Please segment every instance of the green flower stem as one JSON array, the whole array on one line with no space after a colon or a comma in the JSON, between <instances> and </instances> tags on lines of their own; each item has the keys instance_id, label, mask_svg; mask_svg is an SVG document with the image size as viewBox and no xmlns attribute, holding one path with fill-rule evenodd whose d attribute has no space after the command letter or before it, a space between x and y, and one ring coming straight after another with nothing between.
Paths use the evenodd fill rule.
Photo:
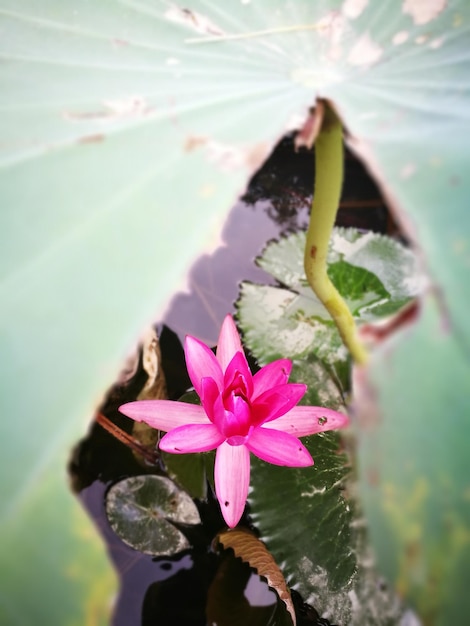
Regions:
<instances>
[{"instance_id":1,"label":"green flower stem","mask_svg":"<svg viewBox=\"0 0 470 626\"><path fill-rule=\"evenodd\" d=\"M307 235L304 262L305 271L310 286L331 315L336 324L342 339L355 361L360 365L367 361L367 353L357 334L357 329L352 315L343 299L330 280L327 273L327 261L328 247L339 204L343 178L343 140L341 123L332 109L326 104L321 128L315 142L315 186L310 219Z\"/></svg>"}]
</instances>

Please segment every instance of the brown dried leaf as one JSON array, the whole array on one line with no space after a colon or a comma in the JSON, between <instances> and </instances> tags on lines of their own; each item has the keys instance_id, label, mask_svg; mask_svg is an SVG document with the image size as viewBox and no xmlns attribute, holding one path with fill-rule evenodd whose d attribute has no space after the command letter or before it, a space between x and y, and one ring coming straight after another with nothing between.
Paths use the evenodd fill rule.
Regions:
<instances>
[{"instance_id":1,"label":"brown dried leaf","mask_svg":"<svg viewBox=\"0 0 470 626\"><path fill-rule=\"evenodd\" d=\"M318 100L315 107L310 110L309 115L304 124L295 138L295 145L296 151L302 147L306 147L307 149L311 149L320 130L323 121L324 111L324 101Z\"/></svg>"},{"instance_id":2,"label":"brown dried leaf","mask_svg":"<svg viewBox=\"0 0 470 626\"><path fill-rule=\"evenodd\" d=\"M235 556L240 558L251 566L259 575L266 579L269 586L276 591L280 599L284 602L289 613L292 619L293 626L296 626L296 621L295 612L290 592L283 575L281 571L270 552L267 549L264 543L247 530L236 529L226 531L219 534L217 538L219 543L226 549L231 548L234 552Z\"/></svg>"},{"instance_id":3,"label":"brown dried leaf","mask_svg":"<svg viewBox=\"0 0 470 626\"><path fill-rule=\"evenodd\" d=\"M137 397L137 400L167 399L166 380L161 364L161 354L158 337L154 328L148 328L142 338L142 342L141 346L142 354L141 359L142 367L148 376L148 380ZM148 425L144 422L135 422L133 425L132 434L133 438L143 446L149 450L156 449L160 435L158 431ZM143 466L148 466L148 459L137 451L134 451L134 455L137 461Z\"/></svg>"},{"instance_id":4,"label":"brown dried leaf","mask_svg":"<svg viewBox=\"0 0 470 626\"><path fill-rule=\"evenodd\" d=\"M183 8L176 5L171 5L165 13L165 17L170 21L183 25L192 29L201 34L208 35L222 36L226 33L222 29L206 16L187 8Z\"/></svg>"},{"instance_id":5,"label":"brown dried leaf","mask_svg":"<svg viewBox=\"0 0 470 626\"><path fill-rule=\"evenodd\" d=\"M259 578L252 570L249 565L234 555L232 551L226 551L223 556L208 590L206 605L206 619L208 624L220 626L263 626L267 624L279 626L290 626L292 622L284 604L279 602L275 593L269 589L269 595L274 596L273 601L269 604L269 596L263 596L262 588L267 587L267 582L261 583ZM250 583L254 575L258 580L256 589Z\"/></svg>"},{"instance_id":6,"label":"brown dried leaf","mask_svg":"<svg viewBox=\"0 0 470 626\"><path fill-rule=\"evenodd\" d=\"M148 375L148 380L138 396L137 400L162 399L167 399L165 375L161 366L161 353L157 334L154 328L149 328L143 337L142 346L142 367Z\"/></svg>"}]
</instances>

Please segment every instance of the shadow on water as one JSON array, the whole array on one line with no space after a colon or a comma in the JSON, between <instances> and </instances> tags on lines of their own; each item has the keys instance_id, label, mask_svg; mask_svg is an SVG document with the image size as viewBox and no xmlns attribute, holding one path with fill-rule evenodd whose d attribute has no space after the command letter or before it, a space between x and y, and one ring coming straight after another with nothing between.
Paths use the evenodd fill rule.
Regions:
<instances>
[{"instance_id":1,"label":"shadow on water","mask_svg":"<svg viewBox=\"0 0 470 626\"><path fill-rule=\"evenodd\" d=\"M70 466L73 487L98 527L107 545L110 557L120 575L121 584L114 612L112 626L162 625L193 626L206 624L206 604L219 597L231 611L247 605L250 612L242 613L245 626L284 623L276 597L266 584L237 559L217 554L211 547L213 537L225 527L216 500L210 492L207 501L196 501L203 523L199 529L187 533L193 548L170 558L155 558L128 547L111 530L104 509L105 494L111 484L124 477L147 473L164 474L163 464L142 467L132 452L95 422L87 437L77 444ZM293 151L293 137L289 136L281 141L268 161L253 177L245 194L229 213L221 235L221 245L210 254L204 254L193 264L187 279L188 291L175 294L165 315L158 326L163 369L165 373L169 398L176 399L190 386L185 367L181 341L188 333L214 346L224 316L233 310L240 281L244 280L272 284L274 280L254 264L254 260L269 240L307 227L313 184L313 153L307 150ZM361 164L351 155L347 153L345 182L338 224L389 233L394 228L379 192ZM101 412L119 428L130 433L132 422L117 411L118 405L136 398L148 378L140 363L132 377L112 388ZM299 624L321 624L316 611L294 595ZM225 579L234 581L230 588L238 594L234 600L217 576L223 570ZM249 517L241 520L249 525Z\"/></svg>"}]
</instances>

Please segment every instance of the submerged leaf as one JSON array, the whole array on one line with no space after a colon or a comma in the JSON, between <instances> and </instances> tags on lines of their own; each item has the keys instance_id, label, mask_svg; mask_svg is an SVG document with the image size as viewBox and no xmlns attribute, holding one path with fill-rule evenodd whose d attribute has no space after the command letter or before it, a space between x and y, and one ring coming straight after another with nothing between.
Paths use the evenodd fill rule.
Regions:
<instances>
[{"instance_id":1,"label":"submerged leaf","mask_svg":"<svg viewBox=\"0 0 470 626\"><path fill-rule=\"evenodd\" d=\"M186 493L178 489L174 483L165 477L148 475L132 477L121 481L109 489L106 500L106 512L111 526L124 542L139 551L156 556L175 554L190 547L188 540L169 520L183 524L197 524L201 521L197 509L192 500Z\"/></svg>"},{"instance_id":2,"label":"submerged leaf","mask_svg":"<svg viewBox=\"0 0 470 626\"><path fill-rule=\"evenodd\" d=\"M290 593L283 575L274 558L263 543L251 533L244 530L236 529L220 533L217 538L225 549L231 548L234 552L235 556L239 557L257 571L260 576L266 578L268 585L276 591L280 599L284 602L295 626L296 622L295 612Z\"/></svg>"}]
</instances>

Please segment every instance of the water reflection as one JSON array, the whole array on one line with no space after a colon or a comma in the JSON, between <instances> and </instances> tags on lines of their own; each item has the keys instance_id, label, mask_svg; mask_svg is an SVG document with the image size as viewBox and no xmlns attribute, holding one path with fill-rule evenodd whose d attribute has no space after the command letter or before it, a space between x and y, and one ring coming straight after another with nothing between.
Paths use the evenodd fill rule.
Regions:
<instances>
[{"instance_id":1,"label":"water reflection","mask_svg":"<svg viewBox=\"0 0 470 626\"><path fill-rule=\"evenodd\" d=\"M187 334L196 335L209 345L214 345L217 339L221 324L226 314L233 311L233 304L238 296L238 285L243 280L273 284L273 278L255 265L254 260L261 252L268 240L279 236L279 224L275 223L270 216L271 202L267 200L259 200L252 206L240 200L230 212L221 235L222 243L213 253L201 256L193 265L188 276L188 290L175 295L164 317L164 321L183 338ZM308 211L305 206L299 212L296 223L300 225L305 224L308 216Z\"/></svg>"}]
</instances>

